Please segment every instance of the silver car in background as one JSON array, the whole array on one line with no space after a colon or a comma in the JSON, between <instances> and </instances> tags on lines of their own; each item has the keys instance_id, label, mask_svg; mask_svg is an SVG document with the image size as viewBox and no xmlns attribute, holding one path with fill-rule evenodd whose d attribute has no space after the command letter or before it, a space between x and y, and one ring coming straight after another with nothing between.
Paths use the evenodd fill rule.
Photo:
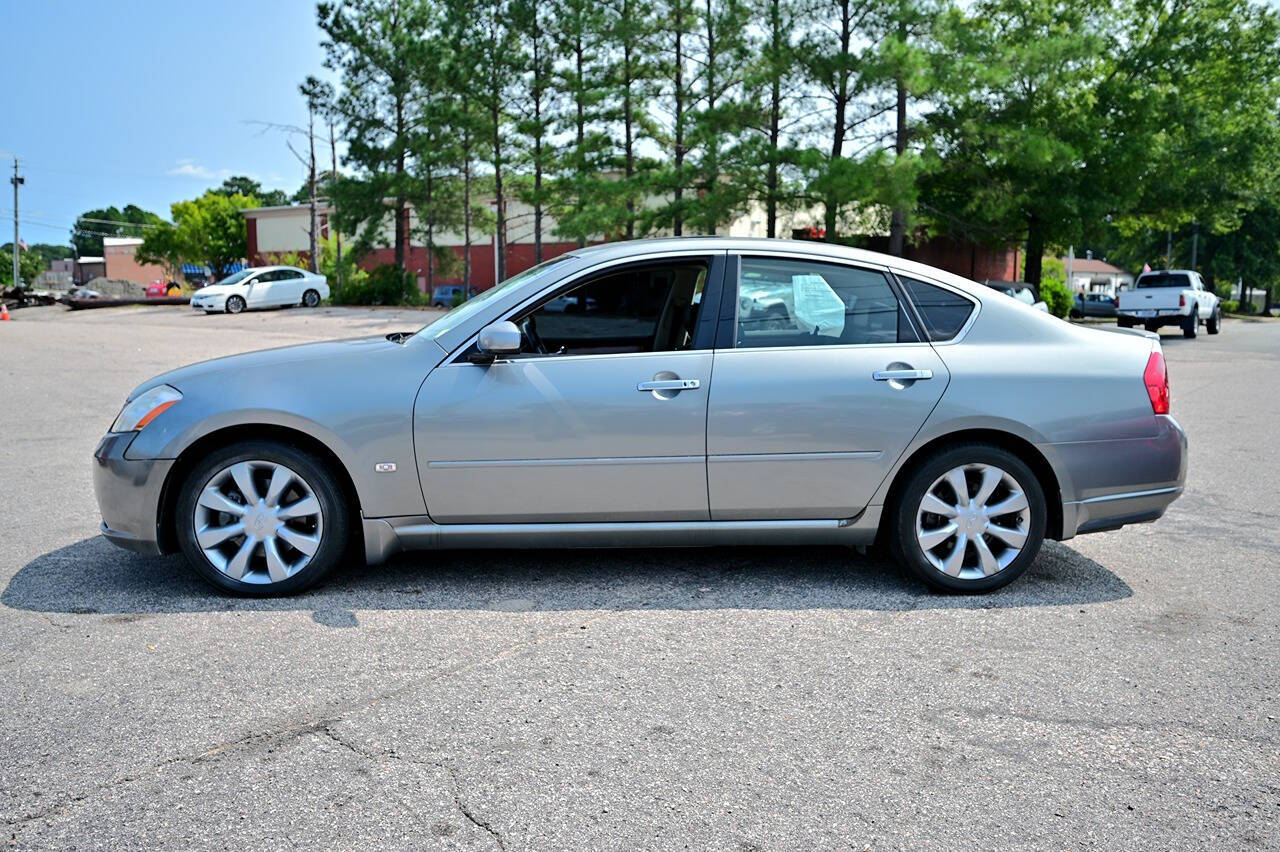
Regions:
<instances>
[{"instance_id":1,"label":"silver car in background","mask_svg":"<svg viewBox=\"0 0 1280 852\"><path fill-rule=\"evenodd\" d=\"M94 480L106 538L147 554L181 551L200 574L225 591L281 595L313 585L356 548L372 564L403 550L432 548L885 543L910 575L938 590L982 593L1012 581L1029 567L1043 541L1155 520L1183 490L1187 439L1169 412L1169 389L1160 343L1152 334L1075 327L973 282L899 258L810 242L688 238L610 244L572 252L524 272L463 304L419 332L281 348L199 363L158 376L135 389L95 453Z\"/></svg>"}]
</instances>

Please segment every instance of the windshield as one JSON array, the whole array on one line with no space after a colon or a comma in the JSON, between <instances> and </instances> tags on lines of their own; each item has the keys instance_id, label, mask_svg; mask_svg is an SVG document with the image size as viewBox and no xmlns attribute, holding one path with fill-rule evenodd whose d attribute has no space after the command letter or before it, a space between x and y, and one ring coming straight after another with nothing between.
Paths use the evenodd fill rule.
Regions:
<instances>
[{"instance_id":1,"label":"windshield","mask_svg":"<svg viewBox=\"0 0 1280 852\"><path fill-rule=\"evenodd\" d=\"M229 285L234 285L245 279L256 271L255 269L245 269L216 282L216 286Z\"/></svg>"},{"instance_id":2,"label":"windshield","mask_svg":"<svg viewBox=\"0 0 1280 852\"><path fill-rule=\"evenodd\" d=\"M1182 289L1188 289L1192 286L1188 275L1182 273L1174 274L1162 273L1153 275L1144 275L1139 278L1136 284L1136 288L1169 288L1174 287Z\"/></svg>"},{"instance_id":3,"label":"windshield","mask_svg":"<svg viewBox=\"0 0 1280 852\"><path fill-rule=\"evenodd\" d=\"M568 255L563 255L534 266L509 278L452 309L443 316L421 329L419 333L426 331L432 339L438 339L464 322L480 310L486 302L505 289L542 275L548 270L567 259Z\"/></svg>"}]
</instances>

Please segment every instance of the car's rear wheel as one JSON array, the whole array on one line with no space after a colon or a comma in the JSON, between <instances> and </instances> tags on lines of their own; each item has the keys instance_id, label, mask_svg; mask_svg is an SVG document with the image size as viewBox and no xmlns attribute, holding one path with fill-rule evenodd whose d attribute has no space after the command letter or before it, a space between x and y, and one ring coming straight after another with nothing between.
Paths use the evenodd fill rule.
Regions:
<instances>
[{"instance_id":1,"label":"car's rear wheel","mask_svg":"<svg viewBox=\"0 0 1280 852\"><path fill-rule=\"evenodd\" d=\"M1189 314L1182 324L1183 338L1194 339L1197 335L1199 323L1198 307L1193 304Z\"/></svg>"},{"instance_id":2,"label":"car's rear wheel","mask_svg":"<svg viewBox=\"0 0 1280 852\"><path fill-rule=\"evenodd\" d=\"M1125 317L1118 317L1117 321L1118 327L1127 329L1131 328L1135 325L1134 321Z\"/></svg>"},{"instance_id":3,"label":"car's rear wheel","mask_svg":"<svg viewBox=\"0 0 1280 852\"><path fill-rule=\"evenodd\" d=\"M1029 567L1039 550L1046 530L1047 512L1042 486L1030 468L1017 456L1001 448L984 444L966 444L939 451L914 470L894 506L892 552L907 573L938 592L981 593L1002 587L1016 579Z\"/></svg>"},{"instance_id":4,"label":"car's rear wheel","mask_svg":"<svg viewBox=\"0 0 1280 852\"><path fill-rule=\"evenodd\" d=\"M1221 309L1218 305L1214 310L1207 323L1207 332L1211 335L1215 335L1220 332L1221 318Z\"/></svg>"},{"instance_id":5,"label":"car's rear wheel","mask_svg":"<svg viewBox=\"0 0 1280 852\"><path fill-rule=\"evenodd\" d=\"M309 308L314 308L318 306L321 300L320 295L315 289L309 289L304 292L302 299L302 306Z\"/></svg>"},{"instance_id":6,"label":"car's rear wheel","mask_svg":"<svg viewBox=\"0 0 1280 852\"><path fill-rule=\"evenodd\" d=\"M232 314L237 314L245 310L246 304L243 298L239 296L234 295L227 298L225 305L226 312Z\"/></svg>"},{"instance_id":7,"label":"car's rear wheel","mask_svg":"<svg viewBox=\"0 0 1280 852\"><path fill-rule=\"evenodd\" d=\"M272 441L246 441L212 452L192 469L180 488L175 515L179 545L188 561L203 578L225 591L252 596L271 596L295 593L316 584L344 557L349 537L349 513L341 484L325 463L307 452Z\"/></svg>"}]
</instances>

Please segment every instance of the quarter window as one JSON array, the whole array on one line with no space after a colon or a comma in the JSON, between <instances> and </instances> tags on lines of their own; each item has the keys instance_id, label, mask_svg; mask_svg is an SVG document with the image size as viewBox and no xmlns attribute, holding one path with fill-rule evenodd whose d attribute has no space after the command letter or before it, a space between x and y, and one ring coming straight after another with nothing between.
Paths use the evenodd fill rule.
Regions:
<instances>
[{"instance_id":1,"label":"quarter window","mask_svg":"<svg viewBox=\"0 0 1280 852\"><path fill-rule=\"evenodd\" d=\"M743 257L738 285L737 328L737 348L827 345L880 344L917 341L917 337L890 283L881 272L836 264L789 259Z\"/></svg>"},{"instance_id":2,"label":"quarter window","mask_svg":"<svg viewBox=\"0 0 1280 852\"><path fill-rule=\"evenodd\" d=\"M971 301L946 289L911 278L901 277L901 282L909 297L915 305L931 341L940 342L953 339L964 326L975 307Z\"/></svg>"},{"instance_id":3,"label":"quarter window","mask_svg":"<svg viewBox=\"0 0 1280 852\"><path fill-rule=\"evenodd\" d=\"M524 335L523 351L531 354L574 355L677 351L693 348L693 338L708 273L708 264L700 259L634 267L604 273L560 293L515 321Z\"/></svg>"}]
</instances>

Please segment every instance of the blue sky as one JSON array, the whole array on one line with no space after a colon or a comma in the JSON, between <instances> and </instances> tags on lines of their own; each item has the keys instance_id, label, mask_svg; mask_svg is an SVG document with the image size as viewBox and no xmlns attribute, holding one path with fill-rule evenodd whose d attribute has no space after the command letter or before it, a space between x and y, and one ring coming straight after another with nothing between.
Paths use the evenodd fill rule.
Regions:
<instances>
[{"instance_id":1,"label":"blue sky","mask_svg":"<svg viewBox=\"0 0 1280 852\"><path fill-rule=\"evenodd\" d=\"M198 195L230 174L249 174L268 187L296 191L306 175L286 146L284 136L249 124L253 119L303 125L307 113L296 87L308 73L326 77L313 0L120 0L104 3L87 0L0 0L0 77L4 107L0 133L0 242L9 242L12 232L12 158L16 153L26 182L19 199L23 241L67 243L74 218L86 209L134 203L168 218L170 203Z\"/></svg>"}]
</instances>

